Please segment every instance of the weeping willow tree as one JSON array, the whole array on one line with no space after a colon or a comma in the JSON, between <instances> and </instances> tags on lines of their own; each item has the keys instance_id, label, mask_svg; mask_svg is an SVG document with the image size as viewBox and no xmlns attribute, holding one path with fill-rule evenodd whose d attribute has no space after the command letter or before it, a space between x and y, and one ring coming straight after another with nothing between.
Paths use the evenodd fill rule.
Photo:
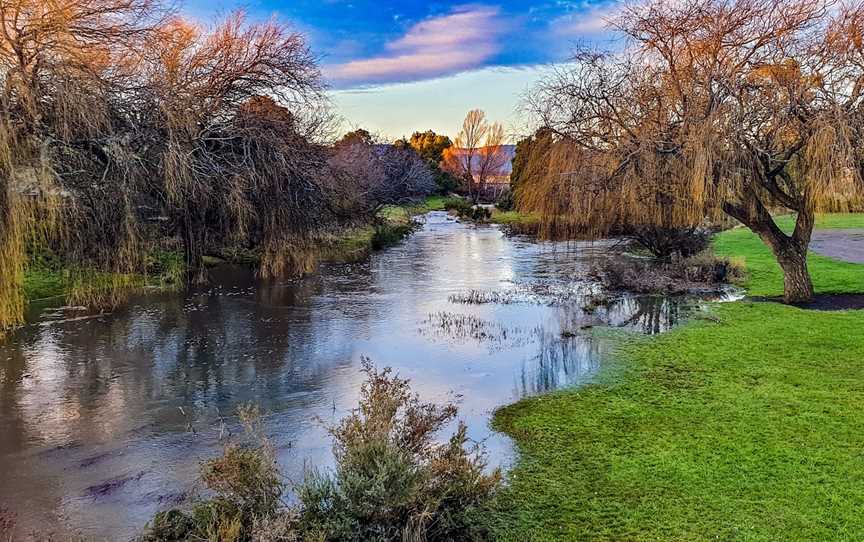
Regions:
<instances>
[{"instance_id":1,"label":"weeping willow tree","mask_svg":"<svg viewBox=\"0 0 864 542\"><path fill-rule=\"evenodd\" d=\"M544 180L525 198L560 193L544 217L594 235L604 235L619 225L685 227L730 216L754 231L772 250L784 274L784 296L787 303L811 300L814 291L807 267L807 252L817 212L844 209L861 203L862 113L864 109L864 7L860 4L842 4L824 0L656 0L650 3L627 5L609 24L628 38L623 52L578 51L571 63L540 83L527 104L541 123L557 135ZM797 214L794 231L787 233L778 228L771 212L783 210Z\"/></svg>"},{"instance_id":2,"label":"weeping willow tree","mask_svg":"<svg viewBox=\"0 0 864 542\"><path fill-rule=\"evenodd\" d=\"M161 180L156 188L161 194L176 229L181 235L190 283L205 280L202 258L205 250L216 240L229 235L244 237L249 220L259 211L270 216L255 216L265 223L286 225L278 216L283 211L267 202L256 209L250 197L250 190L257 190L283 176L295 180L301 156L309 156L304 150L296 149L294 156L286 145L300 140L284 130L297 134L299 123L271 118L269 133L258 130L259 141L254 144L247 138L241 153L236 147L238 134L250 134L253 107L244 109L251 100L264 96L270 97L282 107L320 111L323 98L320 74L303 36L274 21L252 24L247 23L242 13L235 13L211 30L177 19L159 28L160 39L152 42L149 50L151 117L147 120L154 131L166 135L159 145L156 158ZM271 236L263 253L268 260L277 253ZM281 269L282 263L265 262L265 268ZM281 134L288 136L283 143L273 140ZM298 230L286 229L283 234L289 237ZM297 226L310 223L304 216ZM262 121L260 109L256 117Z\"/></svg>"},{"instance_id":3,"label":"weeping willow tree","mask_svg":"<svg viewBox=\"0 0 864 542\"><path fill-rule=\"evenodd\" d=\"M255 211L244 226L249 244L261 248L260 274L264 279L309 273L316 262L317 251L315 245L323 224L329 223L326 196L319 178L328 173L327 154L322 146L311 142L309 135L318 131L321 118L314 116L303 121L271 98L262 96L254 98L242 106L231 129L235 136L233 147L236 162L250 165L244 170L248 185L249 207Z\"/></svg>"},{"instance_id":4,"label":"weeping willow tree","mask_svg":"<svg viewBox=\"0 0 864 542\"><path fill-rule=\"evenodd\" d=\"M27 261L27 249L35 244L55 243L67 250L72 258L85 257L83 246L91 247L89 256L98 251L100 261L116 265L127 253L128 227L106 227L100 235L104 242L96 242L75 226L88 224L86 201L77 206L65 204L109 177L112 169L128 169L131 164L120 165L127 156L115 138L115 102L110 99L113 89L131 75L131 53L137 48L161 13L150 0L79 0L75 2L44 0L5 0L0 3L0 175L0 331L20 323L24 309L23 276ZM123 209L123 201L100 195L101 200L111 202L113 210Z\"/></svg>"}]
</instances>

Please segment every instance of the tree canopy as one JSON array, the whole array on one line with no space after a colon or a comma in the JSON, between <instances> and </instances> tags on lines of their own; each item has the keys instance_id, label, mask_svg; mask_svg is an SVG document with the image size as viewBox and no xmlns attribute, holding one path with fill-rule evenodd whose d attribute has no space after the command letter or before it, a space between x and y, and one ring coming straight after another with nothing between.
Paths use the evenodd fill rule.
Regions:
<instances>
[{"instance_id":1,"label":"tree canopy","mask_svg":"<svg viewBox=\"0 0 864 542\"><path fill-rule=\"evenodd\" d=\"M627 5L610 24L628 38L623 52L577 51L572 62L538 84L527 105L540 123L553 131L558 139L545 185L557 187L565 203L555 212L566 214L571 226L601 235L620 223L689 226L727 214L753 230L771 247L785 273L787 302L806 300L814 294L805 261L816 212L841 209L861 202L864 114L864 44L862 40L863 4L836 3L829 0L655 0L648 3ZM780 209L797 214L797 223L792 233L781 232L771 215Z\"/></svg>"}]
</instances>

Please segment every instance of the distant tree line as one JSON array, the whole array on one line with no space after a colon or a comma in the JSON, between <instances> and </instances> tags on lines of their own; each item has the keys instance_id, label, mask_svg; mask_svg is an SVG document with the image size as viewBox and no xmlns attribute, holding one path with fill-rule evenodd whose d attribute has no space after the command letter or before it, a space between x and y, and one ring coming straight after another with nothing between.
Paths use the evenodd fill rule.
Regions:
<instances>
[{"instance_id":1,"label":"distant tree line","mask_svg":"<svg viewBox=\"0 0 864 542\"><path fill-rule=\"evenodd\" d=\"M159 0L78 0L71 2L12 0L0 3L0 291L0 330L19 323L23 314L22 278L31 251L49 249L85 278L95 271L121 275L142 271L149 247L174 242L182 252L188 282L205 281L203 255L224 246L260 249L262 275L295 273L309 259L304 255L324 232L346 222L368 219L383 205L434 191L435 172L413 149L375 143L365 138L346 138L335 145L325 144L333 128L320 71L303 35L278 22L251 23L239 11L210 28L184 20Z\"/></svg>"}]
</instances>

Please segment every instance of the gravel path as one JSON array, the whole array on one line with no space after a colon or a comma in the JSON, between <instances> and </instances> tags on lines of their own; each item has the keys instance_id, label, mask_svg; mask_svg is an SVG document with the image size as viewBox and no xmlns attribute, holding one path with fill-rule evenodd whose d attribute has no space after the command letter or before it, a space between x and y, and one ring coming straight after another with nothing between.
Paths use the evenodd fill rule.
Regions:
<instances>
[{"instance_id":1,"label":"gravel path","mask_svg":"<svg viewBox=\"0 0 864 542\"><path fill-rule=\"evenodd\" d=\"M840 260L857 263L864 263L864 229L848 229L844 230L820 230L814 231L810 247L812 251L825 256Z\"/></svg>"}]
</instances>

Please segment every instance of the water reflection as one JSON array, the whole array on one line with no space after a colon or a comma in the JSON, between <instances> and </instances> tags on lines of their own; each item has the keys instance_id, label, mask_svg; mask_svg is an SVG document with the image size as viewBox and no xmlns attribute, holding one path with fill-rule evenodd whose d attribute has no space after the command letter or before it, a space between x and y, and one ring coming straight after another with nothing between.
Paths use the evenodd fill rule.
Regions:
<instances>
[{"instance_id":1,"label":"water reflection","mask_svg":"<svg viewBox=\"0 0 864 542\"><path fill-rule=\"evenodd\" d=\"M290 479L298 480L308 465L327 467L331 462L329 439L317 419L336 420L356 404L362 355L395 368L426 400L441 401L460 395L462 413L472 439L485 441L494 463L506 463L513 454L508 440L487 428L492 410L526 395L590 381L609 354L609 345L592 329L609 324L654 334L672 327L692 302L666 298L619 298L589 311L585 307L598 286L585 278L594 258L603 256L607 245L535 243L526 239L505 237L497 228L460 225L442 213L432 213L421 231L402 244L356 264L326 265L315 275L299 281L257 283L246 268L221 267L214 286L183 295L163 293L144 296L113 313L86 318L76 309L36 308L29 324L0 350L0 503L13 508L25 528L68 524L89 537L114 540L132 536L156 510L176 503L193 486L199 460L217 453L223 436L237 429L233 413L239 404L253 400L267 412L266 427L278 448L281 466ZM464 302L459 296L472 292L505 292L507 297L484 303Z\"/></svg>"}]
</instances>

